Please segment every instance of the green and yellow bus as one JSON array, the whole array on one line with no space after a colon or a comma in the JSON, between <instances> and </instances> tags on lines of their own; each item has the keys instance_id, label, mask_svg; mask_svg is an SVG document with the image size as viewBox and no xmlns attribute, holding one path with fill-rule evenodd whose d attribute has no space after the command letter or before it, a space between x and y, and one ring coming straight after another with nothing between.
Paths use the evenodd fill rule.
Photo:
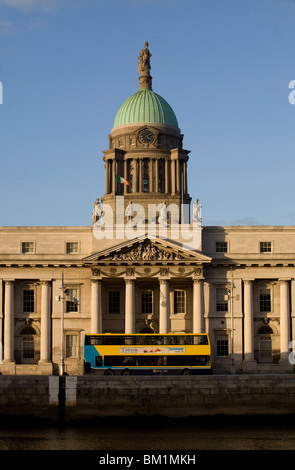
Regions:
<instances>
[{"instance_id":1,"label":"green and yellow bus","mask_svg":"<svg viewBox=\"0 0 295 470\"><path fill-rule=\"evenodd\" d=\"M103 334L85 334L84 343L84 357L85 373L94 373L108 375L184 375L211 374L211 348L208 334L114 334L107 333Z\"/></svg>"}]
</instances>

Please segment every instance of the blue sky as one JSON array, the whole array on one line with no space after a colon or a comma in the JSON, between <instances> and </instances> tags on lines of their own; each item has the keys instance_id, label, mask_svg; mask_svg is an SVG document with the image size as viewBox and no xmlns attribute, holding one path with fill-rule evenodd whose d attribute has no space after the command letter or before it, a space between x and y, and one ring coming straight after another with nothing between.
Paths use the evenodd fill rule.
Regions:
<instances>
[{"instance_id":1,"label":"blue sky","mask_svg":"<svg viewBox=\"0 0 295 470\"><path fill-rule=\"evenodd\" d=\"M189 191L192 199L201 199L203 225L295 225L295 193L294 188L295 162L295 106L289 103L289 82L295 79L295 0L0 0L0 80L3 86L3 102L0 106L0 226L41 225L90 225L93 200L104 195L104 169L101 151L108 149L108 138L117 112L123 101L138 90L137 56L146 41L150 43L153 89L167 100L174 110L184 137L184 147L190 151L189 170Z\"/></svg>"}]
</instances>

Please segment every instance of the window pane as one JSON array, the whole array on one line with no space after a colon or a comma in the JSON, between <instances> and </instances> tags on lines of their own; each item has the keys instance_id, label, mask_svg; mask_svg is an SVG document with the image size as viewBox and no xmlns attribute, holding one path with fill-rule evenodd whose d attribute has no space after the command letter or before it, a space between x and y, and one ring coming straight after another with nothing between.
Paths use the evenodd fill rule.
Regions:
<instances>
[{"instance_id":1,"label":"window pane","mask_svg":"<svg viewBox=\"0 0 295 470\"><path fill-rule=\"evenodd\" d=\"M260 295L259 299L260 305L260 312L270 312L271 310L271 296L270 289L262 289L264 290L260 290Z\"/></svg>"},{"instance_id":2,"label":"window pane","mask_svg":"<svg viewBox=\"0 0 295 470\"><path fill-rule=\"evenodd\" d=\"M185 291L181 290L178 290L174 291L174 314L185 314Z\"/></svg>"},{"instance_id":3,"label":"window pane","mask_svg":"<svg viewBox=\"0 0 295 470\"><path fill-rule=\"evenodd\" d=\"M33 253L34 251L34 242L22 242L22 253Z\"/></svg>"},{"instance_id":4,"label":"window pane","mask_svg":"<svg viewBox=\"0 0 295 470\"><path fill-rule=\"evenodd\" d=\"M217 335L217 356L228 356L229 352L229 350L228 345L229 347L228 335L226 334L221 334Z\"/></svg>"},{"instance_id":5,"label":"window pane","mask_svg":"<svg viewBox=\"0 0 295 470\"><path fill-rule=\"evenodd\" d=\"M216 242L216 252L226 253L227 251L227 242Z\"/></svg>"},{"instance_id":6,"label":"window pane","mask_svg":"<svg viewBox=\"0 0 295 470\"><path fill-rule=\"evenodd\" d=\"M228 302L227 298L228 294L226 289L224 288L220 288L216 289L216 310L219 311L228 311Z\"/></svg>"},{"instance_id":7,"label":"window pane","mask_svg":"<svg viewBox=\"0 0 295 470\"><path fill-rule=\"evenodd\" d=\"M66 245L67 249L66 247L67 253L78 253L78 243L76 242L68 242Z\"/></svg>"},{"instance_id":8,"label":"window pane","mask_svg":"<svg viewBox=\"0 0 295 470\"><path fill-rule=\"evenodd\" d=\"M33 359L34 357L34 341L23 341L23 358L26 359Z\"/></svg>"},{"instance_id":9,"label":"window pane","mask_svg":"<svg viewBox=\"0 0 295 470\"><path fill-rule=\"evenodd\" d=\"M120 291L110 291L108 294L108 298L109 314L120 314Z\"/></svg>"},{"instance_id":10,"label":"window pane","mask_svg":"<svg viewBox=\"0 0 295 470\"><path fill-rule=\"evenodd\" d=\"M78 355L78 339L77 335L67 335L66 338L66 357L77 357Z\"/></svg>"},{"instance_id":11,"label":"window pane","mask_svg":"<svg viewBox=\"0 0 295 470\"><path fill-rule=\"evenodd\" d=\"M271 242L260 242L260 252L263 253L271 252L272 245Z\"/></svg>"},{"instance_id":12,"label":"window pane","mask_svg":"<svg viewBox=\"0 0 295 470\"><path fill-rule=\"evenodd\" d=\"M34 311L34 290L30 289L28 290L24 290L23 293L23 312L26 313L33 313Z\"/></svg>"},{"instance_id":13,"label":"window pane","mask_svg":"<svg viewBox=\"0 0 295 470\"><path fill-rule=\"evenodd\" d=\"M152 314L153 312L153 294L151 290L146 290L148 291L142 291L141 294L141 313L144 314Z\"/></svg>"},{"instance_id":14,"label":"window pane","mask_svg":"<svg viewBox=\"0 0 295 470\"><path fill-rule=\"evenodd\" d=\"M78 290L76 289L67 289L66 296L66 312L78 312L78 300L77 296Z\"/></svg>"}]
</instances>

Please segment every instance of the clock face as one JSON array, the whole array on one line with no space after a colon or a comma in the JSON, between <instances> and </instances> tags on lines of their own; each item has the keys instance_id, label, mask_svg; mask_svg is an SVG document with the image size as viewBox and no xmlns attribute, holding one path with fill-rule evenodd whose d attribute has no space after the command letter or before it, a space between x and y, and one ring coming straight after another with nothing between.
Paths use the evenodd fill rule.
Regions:
<instances>
[{"instance_id":1,"label":"clock face","mask_svg":"<svg viewBox=\"0 0 295 470\"><path fill-rule=\"evenodd\" d=\"M147 129L145 129L140 132L139 137L140 142L145 143L149 143L153 142L154 138L154 134L149 130Z\"/></svg>"}]
</instances>

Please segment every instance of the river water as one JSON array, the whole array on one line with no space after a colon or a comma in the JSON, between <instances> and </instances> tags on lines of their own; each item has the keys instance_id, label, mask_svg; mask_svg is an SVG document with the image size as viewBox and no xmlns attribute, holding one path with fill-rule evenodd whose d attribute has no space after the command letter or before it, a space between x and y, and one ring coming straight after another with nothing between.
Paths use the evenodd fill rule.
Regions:
<instances>
[{"instance_id":1,"label":"river water","mask_svg":"<svg viewBox=\"0 0 295 470\"><path fill-rule=\"evenodd\" d=\"M172 451L251 450L295 450L295 416L287 417L263 417L233 418L228 417L212 418L202 417L183 420L171 420L162 418L110 419L65 423L62 427L55 423L28 419L17 420L13 419L0 419L0 451L13 450L43 451L54 450L71 451L76 450L93 451Z\"/></svg>"}]
</instances>

